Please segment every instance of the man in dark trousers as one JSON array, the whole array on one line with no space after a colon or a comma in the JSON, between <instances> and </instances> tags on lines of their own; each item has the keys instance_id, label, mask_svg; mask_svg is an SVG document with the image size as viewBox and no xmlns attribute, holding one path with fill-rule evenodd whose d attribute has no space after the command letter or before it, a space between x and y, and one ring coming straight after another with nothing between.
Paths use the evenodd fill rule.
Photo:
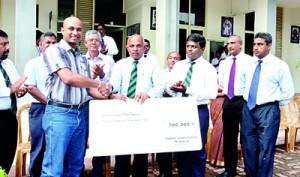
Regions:
<instances>
[{"instance_id":1,"label":"man in dark trousers","mask_svg":"<svg viewBox=\"0 0 300 177\"><path fill-rule=\"evenodd\" d=\"M241 37L237 35L233 35L228 38L227 45L230 56L225 59L219 69L219 83L221 88L226 96L223 105L223 113L222 117L224 133L224 152L225 168L225 172L221 174L217 175L217 177L221 177L236 176L237 174L236 170L237 164L238 155L237 150L237 146L239 129L239 125L241 117L242 106L244 102L242 95L242 91L240 77L241 79L241 73L247 65L252 59L251 57L243 52L242 51L243 42Z\"/></svg>"},{"instance_id":2,"label":"man in dark trousers","mask_svg":"<svg viewBox=\"0 0 300 177\"><path fill-rule=\"evenodd\" d=\"M245 79L243 83L245 90L243 96L246 102L243 106L242 112L241 133L242 149L243 149L245 169L247 177L256 177L260 176L267 177L272 177L273 173L275 148L278 133L280 124L280 112L279 105L287 105L294 95L294 85L288 65L282 60L269 53L272 46L272 36L268 33L260 32L254 35L253 52L255 56L252 64L248 66L248 70L245 70Z\"/></svg>"}]
</instances>

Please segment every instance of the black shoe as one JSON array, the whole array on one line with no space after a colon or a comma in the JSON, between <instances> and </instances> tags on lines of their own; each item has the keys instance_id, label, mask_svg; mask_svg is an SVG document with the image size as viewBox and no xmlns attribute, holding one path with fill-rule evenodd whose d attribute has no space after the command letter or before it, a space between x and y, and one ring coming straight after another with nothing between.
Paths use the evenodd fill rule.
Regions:
<instances>
[{"instance_id":1,"label":"black shoe","mask_svg":"<svg viewBox=\"0 0 300 177\"><path fill-rule=\"evenodd\" d=\"M220 174L215 177L235 177L237 175L235 174L236 175L231 175L226 172L224 172Z\"/></svg>"}]
</instances>

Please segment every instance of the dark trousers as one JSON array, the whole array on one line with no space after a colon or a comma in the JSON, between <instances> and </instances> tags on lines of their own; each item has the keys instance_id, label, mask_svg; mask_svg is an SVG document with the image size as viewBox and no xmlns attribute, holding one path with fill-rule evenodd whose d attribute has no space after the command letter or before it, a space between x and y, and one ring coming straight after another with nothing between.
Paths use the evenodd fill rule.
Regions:
<instances>
[{"instance_id":1,"label":"dark trousers","mask_svg":"<svg viewBox=\"0 0 300 177\"><path fill-rule=\"evenodd\" d=\"M11 166L13 162L16 150L17 143L18 125L17 121L16 116L11 110L0 110L0 138L1 142L0 149L0 165L5 171L8 174L10 170Z\"/></svg>"},{"instance_id":2,"label":"dark trousers","mask_svg":"<svg viewBox=\"0 0 300 177\"><path fill-rule=\"evenodd\" d=\"M272 177L273 172L274 162L275 147L280 124L280 111L279 107L278 102L273 102L260 106L256 106L251 112L245 102L242 113L241 134L241 139L243 144L242 149L243 149L245 169L247 177L258 177L256 176Z\"/></svg>"},{"instance_id":3,"label":"dark trousers","mask_svg":"<svg viewBox=\"0 0 300 177\"><path fill-rule=\"evenodd\" d=\"M92 173L92 177L102 177L103 175L103 163L105 160L105 156L94 156L92 159L92 167L93 165Z\"/></svg>"},{"instance_id":4,"label":"dark trousers","mask_svg":"<svg viewBox=\"0 0 300 177\"><path fill-rule=\"evenodd\" d=\"M226 96L222 106L223 110L222 121L223 121L224 143L224 154L225 166L225 170L229 175L234 176L237 174L236 170L237 166L238 154L238 147L237 149L238 143L239 123L241 120L242 115L241 115L243 103L245 102L242 96L235 97L230 100L227 96Z\"/></svg>"},{"instance_id":5,"label":"dark trousers","mask_svg":"<svg viewBox=\"0 0 300 177\"><path fill-rule=\"evenodd\" d=\"M30 159L29 172L31 177L40 177L41 175L42 167L42 163L44 155L45 149L45 137L44 132L42 128L42 120L46 105L41 103L32 103L31 107L29 111L29 128L31 136L31 142Z\"/></svg>"},{"instance_id":6,"label":"dark trousers","mask_svg":"<svg viewBox=\"0 0 300 177\"><path fill-rule=\"evenodd\" d=\"M148 175L148 154L135 154L134 157L132 168L132 177L147 177ZM118 155L117 157L116 155L116 160L114 172L114 177L129 177L131 173L131 167L130 163L131 155Z\"/></svg>"},{"instance_id":7,"label":"dark trousers","mask_svg":"<svg viewBox=\"0 0 300 177\"><path fill-rule=\"evenodd\" d=\"M160 176L167 177L172 177L172 154L171 152L168 152L164 153L157 153L156 156L159 168L159 172Z\"/></svg>"},{"instance_id":8,"label":"dark trousers","mask_svg":"<svg viewBox=\"0 0 300 177\"><path fill-rule=\"evenodd\" d=\"M205 175L206 161L206 156L207 156L205 147L207 140L207 134L209 123L209 113L207 105L199 105L198 107L198 111L200 126L202 142L202 150L192 151L178 152L177 155L177 164L179 177L204 177Z\"/></svg>"}]
</instances>

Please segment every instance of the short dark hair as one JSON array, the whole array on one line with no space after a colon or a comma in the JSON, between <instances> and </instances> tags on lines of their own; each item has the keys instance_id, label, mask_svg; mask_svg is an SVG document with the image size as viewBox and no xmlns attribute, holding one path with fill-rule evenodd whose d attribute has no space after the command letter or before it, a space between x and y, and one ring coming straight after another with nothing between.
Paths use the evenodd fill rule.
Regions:
<instances>
[{"instance_id":1,"label":"short dark hair","mask_svg":"<svg viewBox=\"0 0 300 177\"><path fill-rule=\"evenodd\" d=\"M41 41L43 41L45 37L48 37L46 36L51 37L55 37L56 39L56 35L52 32L45 32L45 33L41 35L40 40Z\"/></svg>"},{"instance_id":2,"label":"short dark hair","mask_svg":"<svg viewBox=\"0 0 300 177\"><path fill-rule=\"evenodd\" d=\"M36 40L40 39L40 38L43 34L44 33L39 30L36 30Z\"/></svg>"},{"instance_id":3,"label":"short dark hair","mask_svg":"<svg viewBox=\"0 0 300 177\"><path fill-rule=\"evenodd\" d=\"M0 37L4 37L8 38L7 32L6 34L3 30L1 30L0 28Z\"/></svg>"},{"instance_id":4,"label":"short dark hair","mask_svg":"<svg viewBox=\"0 0 300 177\"><path fill-rule=\"evenodd\" d=\"M150 41L148 39L144 39L144 42L147 42L149 45L150 47Z\"/></svg>"},{"instance_id":5,"label":"short dark hair","mask_svg":"<svg viewBox=\"0 0 300 177\"><path fill-rule=\"evenodd\" d=\"M104 23L100 22L97 26L97 28L100 26L102 26L103 29L106 30L106 25Z\"/></svg>"},{"instance_id":6,"label":"short dark hair","mask_svg":"<svg viewBox=\"0 0 300 177\"><path fill-rule=\"evenodd\" d=\"M199 44L201 48L205 48L206 44L206 40L205 37L200 34L196 33L192 33L194 34L191 34L188 36L186 41L190 41L199 42Z\"/></svg>"},{"instance_id":7,"label":"short dark hair","mask_svg":"<svg viewBox=\"0 0 300 177\"><path fill-rule=\"evenodd\" d=\"M268 44L272 43L272 37L270 33L264 32L259 32L255 34L254 39L259 38L265 39L266 44Z\"/></svg>"}]
</instances>

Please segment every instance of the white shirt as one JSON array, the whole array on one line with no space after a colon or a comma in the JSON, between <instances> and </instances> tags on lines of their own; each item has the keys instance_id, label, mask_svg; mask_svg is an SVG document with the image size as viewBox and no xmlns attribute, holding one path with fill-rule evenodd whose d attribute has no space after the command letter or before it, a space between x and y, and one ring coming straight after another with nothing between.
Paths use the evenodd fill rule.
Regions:
<instances>
[{"instance_id":1,"label":"white shirt","mask_svg":"<svg viewBox=\"0 0 300 177\"><path fill-rule=\"evenodd\" d=\"M34 86L45 95L45 91L46 91L45 87L46 77L44 64L43 59L43 53L42 55L28 61L24 70L24 75L27 76L28 76L25 82L24 81L24 85L32 85ZM40 102L31 96L30 98L31 102L36 102L34 103Z\"/></svg>"},{"instance_id":2,"label":"white shirt","mask_svg":"<svg viewBox=\"0 0 300 177\"><path fill-rule=\"evenodd\" d=\"M154 98L161 97L164 88L163 83L161 76L161 72L157 61L156 63L155 60L147 60L147 58L142 57L137 61L139 61L137 67L138 71L137 78L136 93L142 92L146 93L152 98ZM117 62L112 73L112 76L110 82L113 86L114 87L114 91L112 92L117 92L121 94L127 95L131 72L132 71L134 59L130 57L129 57L122 59Z\"/></svg>"},{"instance_id":3,"label":"white shirt","mask_svg":"<svg viewBox=\"0 0 300 177\"><path fill-rule=\"evenodd\" d=\"M92 60L88 52L87 53L85 56L87 59L89 63L90 67L91 67L96 64L101 64L101 65L105 64L103 69L105 74L106 75L102 78L99 77L101 76L97 76L97 80L98 79L104 82L109 82L109 81L111 77L112 71L115 64L115 62L112 58L105 55L100 52L99 51L98 57L96 57L93 59Z\"/></svg>"},{"instance_id":4,"label":"white shirt","mask_svg":"<svg viewBox=\"0 0 300 177\"><path fill-rule=\"evenodd\" d=\"M106 35L103 37L102 38L104 41L104 45L106 45L106 49L108 49L108 53L107 51L106 56L108 56L112 58L113 60L113 55L117 55L119 51L118 49L115 41L112 37ZM99 52L101 49L101 45L99 48Z\"/></svg>"},{"instance_id":5,"label":"white shirt","mask_svg":"<svg viewBox=\"0 0 300 177\"><path fill-rule=\"evenodd\" d=\"M0 110L6 110L11 108L11 101L10 94L11 96L10 88L6 86L5 80L1 71L0 72ZM19 75L12 61L8 59L1 61L3 67L9 77L10 80L13 85L19 78Z\"/></svg>"},{"instance_id":6,"label":"white shirt","mask_svg":"<svg viewBox=\"0 0 300 177\"><path fill-rule=\"evenodd\" d=\"M286 105L291 100L294 95L294 86L290 71L288 66L285 62L270 54L262 59L261 68L260 78L258 86L257 97L256 104L259 105L264 104L270 102L279 101L279 105ZM245 71L243 76L246 78L242 84L245 84L245 91L243 95L244 99L248 101L249 92L254 72L258 63L258 58L254 57L255 60L248 66L248 70Z\"/></svg>"},{"instance_id":7,"label":"white shirt","mask_svg":"<svg viewBox=\"0 0 300 177\"><path fill-rule=\"evenodd\" d=\"M218 64L219 63L219 59L217 58L213 58L211 62L211 63L213 66ZM219 66L215 67L215 68L218 74L219 69Z\"/></svg>"},{"instance_id":8,"label":"white shirt","mask_svg":"<svg viewBox=\"0 0 300 177\"><path fill-rule=\"evenodd\" d=\"M188 96L196 99L198 105L204 104L208 104L210 101L210 99L215 99L217 95L218 89L217 79L217 75L214 67L201 56L201 57L193 61L197 62L193 65L193 72L190 85L191 86L187 87L186 93L190 95ZM184 81L185 78L187 73L190 66L190 62L189 64L190 59L187 59L179 61L173 66L171 73L171 77L168 83L167 91L169 95L175 96L178 97L182 97L182 93L178 92L174 92L169 89L169 87L179 81Z\"/></svg>"},{"instance_id":9,"label":"white shirt","mask_svg":"<svg viewBox=\"0 0 300 177\"><path fill-rule=\"evenodd\" d=\"M237 96L242 96L243 94L244 86L241 85L242 77L242 71L244 71L249 65L253 60L254 59L250 56L242 52L241 52L235 57L232 56L232 55L223 60L222 63L219 68L219 73L218 75L219 79L219 83L220 87L223 91L223 93L227 95L228 91L229 78L232 64L233 63L233 59L231 58L236 58L236 70L234 84L234 95Z\"/></svg>"}]
</instances>

